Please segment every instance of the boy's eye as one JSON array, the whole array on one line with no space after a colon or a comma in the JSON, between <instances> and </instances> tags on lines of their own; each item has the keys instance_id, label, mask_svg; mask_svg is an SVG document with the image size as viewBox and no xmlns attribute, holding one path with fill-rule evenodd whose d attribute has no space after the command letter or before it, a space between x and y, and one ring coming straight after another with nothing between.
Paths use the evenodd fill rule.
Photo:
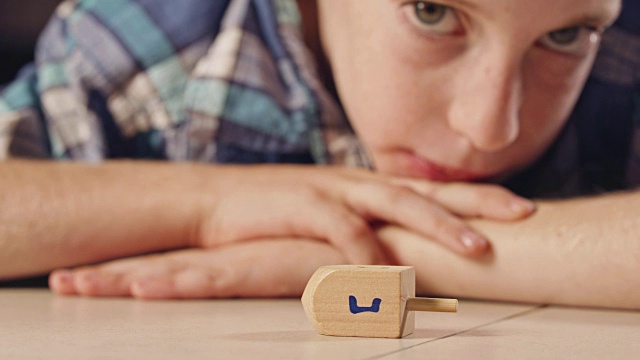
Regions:
<instances>
[{"instance_id":1,"label":"boy's eye","mask_svg":"<svg viewBox=\"0 0 640 360\"><path fill-rule=\"evenodd\" d=\"M448 10L445 6L437 4L425 2L417 2L415 5L415 10L416 14L420 21L425 24L432 25L439 23L446 15Z\"/></svg>"},{"instance_id":2,"label":"boy's eye","mask_svg":"<svg viewBox=\"0 0 640 360\"><path fill-rule=\"evenodd\" d=\"M408 15L412 21L417 26L423 31L440 35L449 35L457 33L461 31L461 25L455 10L450 7L432 2L422 1L414 2L406 8L412 12Z\"/></svg>"},{"instance_id":3,"label":"boy's eye","mask_svg":"<svg viewBox=\"0 0 640 360\"><path fill-rule=\"evenodd\" d=\"M599 40L599 34L596 29L583 26L576 26L549 32L539 40L539 44L551 50L572 55L582 55L589 51Z\"/></svg>"},{"instance_id":4,"label":"boy's eye","mask_svg":"<svg viewBox=\"0 0 640 360\"><path fill-rule=\"evenodd\" d=\"M578 38L581 28L577 27L568 28L559 30L551 32L548 35L549 39L559 45L567 45L575 42Z\"/></svg>"}]
</instances>

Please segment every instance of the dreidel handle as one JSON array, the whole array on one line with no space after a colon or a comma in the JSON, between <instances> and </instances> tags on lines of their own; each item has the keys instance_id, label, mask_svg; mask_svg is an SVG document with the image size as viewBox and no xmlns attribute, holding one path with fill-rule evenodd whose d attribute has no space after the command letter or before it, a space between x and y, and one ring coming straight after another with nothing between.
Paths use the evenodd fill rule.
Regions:
<instances>
[{"instance_id":1,"label":"dreidel handle","mask_svg":"<svg viewBox=\"0 0 640 360\"><path fill-rule=\"evenodd\" d=\"M454 299L426 298L415 297L407 299L406 308L409 311L439 312L457 312L458 300Z\"/></svg>"}]
</instances>

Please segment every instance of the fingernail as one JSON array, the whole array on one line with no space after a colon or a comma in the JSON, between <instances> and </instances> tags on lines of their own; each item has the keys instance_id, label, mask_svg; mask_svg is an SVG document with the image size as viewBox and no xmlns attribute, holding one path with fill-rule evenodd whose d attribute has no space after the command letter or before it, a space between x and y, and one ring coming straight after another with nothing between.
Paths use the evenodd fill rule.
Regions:
<instances>
[{"instance_id":1,"label":"fingernail","mask_svg":"<svg viewBox=\"0 0 640 360\"><path fill-rule=\"evenodd\" d=\"M72 272L70 271L62 270L64 271L57 271L54 276L58 282L66 284L73 282L73 278L74 276Z\"/></svg>"},{"instance_id":2,"label":"fingernail","mask_svg":"<svg viewBox=\"0 0 640 360\"><path fill-rule=\"evenodd\" d=\"M461 237L461 241L464 246L468 249L473 250L480 248L484 248L488 245L488 241L482 236L471 230L467 230L462 233Z\"/></svg>"},{"instance_id":3,"label":"fingernail","mask_svg":"<svg viewBox=\"0 0 640 360\"><path fill-rule=\"evenodd\" d=\"M58 294L63 295L71 294L75 292L74 281L74 272L67 270L57 270L50 275L48 283L49 287L53 292Z\"/></svg>"},{"instance_id":4,"label":"fingernail","mask_svg":"<svg viewBox=\"0 0 640 360\"><path fill-rule=\"evenodd\" d=\"M519 213L531 213L536 210L536 206L534 202L527 199L521 198L514 198L511 202L510 208L511 206L512 211Z\"/></svg>"}]
</instances>

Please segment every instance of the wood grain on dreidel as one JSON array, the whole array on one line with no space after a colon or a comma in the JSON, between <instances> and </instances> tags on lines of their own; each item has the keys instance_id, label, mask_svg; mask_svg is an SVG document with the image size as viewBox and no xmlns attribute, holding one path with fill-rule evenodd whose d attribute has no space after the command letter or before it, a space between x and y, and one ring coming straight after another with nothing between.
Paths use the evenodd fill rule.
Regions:
<instances>
[{"instance_id":1,"label":"wood grain on dreidel","mask_svg":"<svg viewBox=\"0 0 640 360\"><path fill-rule=\"evenodd\" d=\"M412 312L405 317L405 300L415 295L415 273L413 267L393 267L337 265L320 267L316 272L307 285L302 297L302 302L307 316L319 333L324 335L339 336L377 337L397 338L408 335L413 332L415 325L415 318ZM370 306L376 298L381 299L382 303L378 312L365 312L354 314L350 313L349 302L349 296L354 296L361 306Z\"/></svg>"},{"instance_id":2,"label":"wood grain on dreidel","mask_svg":"<svg viewBox=\"0 0 640 360\"><path fill-rule=\"evenodd\" d=\"M308 318L320 334L335 336L377 337L396 338L403 337L413 333L415 326L414 311L432 311L455 312L457 308L457 300L441 299L415 298L415 269L409 266L372 266L338 265L321 267L312 277L306 287L302 299L303 306Z\"/></svg>"}]
</instances>

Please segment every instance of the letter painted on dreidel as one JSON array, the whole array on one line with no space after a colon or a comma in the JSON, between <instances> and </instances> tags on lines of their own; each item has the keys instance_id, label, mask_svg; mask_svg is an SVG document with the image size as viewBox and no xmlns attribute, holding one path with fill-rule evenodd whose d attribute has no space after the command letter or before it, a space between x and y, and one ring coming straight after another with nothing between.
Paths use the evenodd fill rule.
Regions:
<instances>
[{"instance_id":1,"label":"letter painted on dreidel","mask_svg":"<svg viewBox=\"0 0 640 360\"><path fill-rule=\"evenodd\" d=\"M410 267L402 267L347 265L334 265L320 268L311 278L302 297L302 301L306 314L318 332L324 335L398 338L410 334L415 329L415 317L413 312L406 312L406 299L415 297L415 271ZM376 299L381 299L376 309ZM354 314L359 309L367 311Z\"/></svg>"},{"instance_id":2,"label":"letter painted on dreidel","mask_svg":"<svg viewBox=\"0 0 640 360\"><path fill-rule=\"evenodd\" d=\"M378 313L380 310L381 301L383 301L379 298L374 298L370 307L361 307L357 305L357 300L355 296L351 295L350 297L349 295L349 305L350 311L352 314L356 314L365 312L369 312Z\"/></svg>"},{"instance_id":3,"label":"letter painted on dreidel","mask_svg":"<svg viewBox=\"0 0 640 360\"><path fill-rule=\"evenodd\" d=\"M309 280L302 297L302 305L308 318L319 334L334 336L348 336L386 338L400 338L415 332L415 311L457 312L457 299L447 299L415 298L415 271L413 267L403 266L332 265L319 268ZM366 307L357 306L359 299ZM380 306L384 298L384 307ZM348 297L349 306L345 303Z\"/></svg>"}]
</instances>

